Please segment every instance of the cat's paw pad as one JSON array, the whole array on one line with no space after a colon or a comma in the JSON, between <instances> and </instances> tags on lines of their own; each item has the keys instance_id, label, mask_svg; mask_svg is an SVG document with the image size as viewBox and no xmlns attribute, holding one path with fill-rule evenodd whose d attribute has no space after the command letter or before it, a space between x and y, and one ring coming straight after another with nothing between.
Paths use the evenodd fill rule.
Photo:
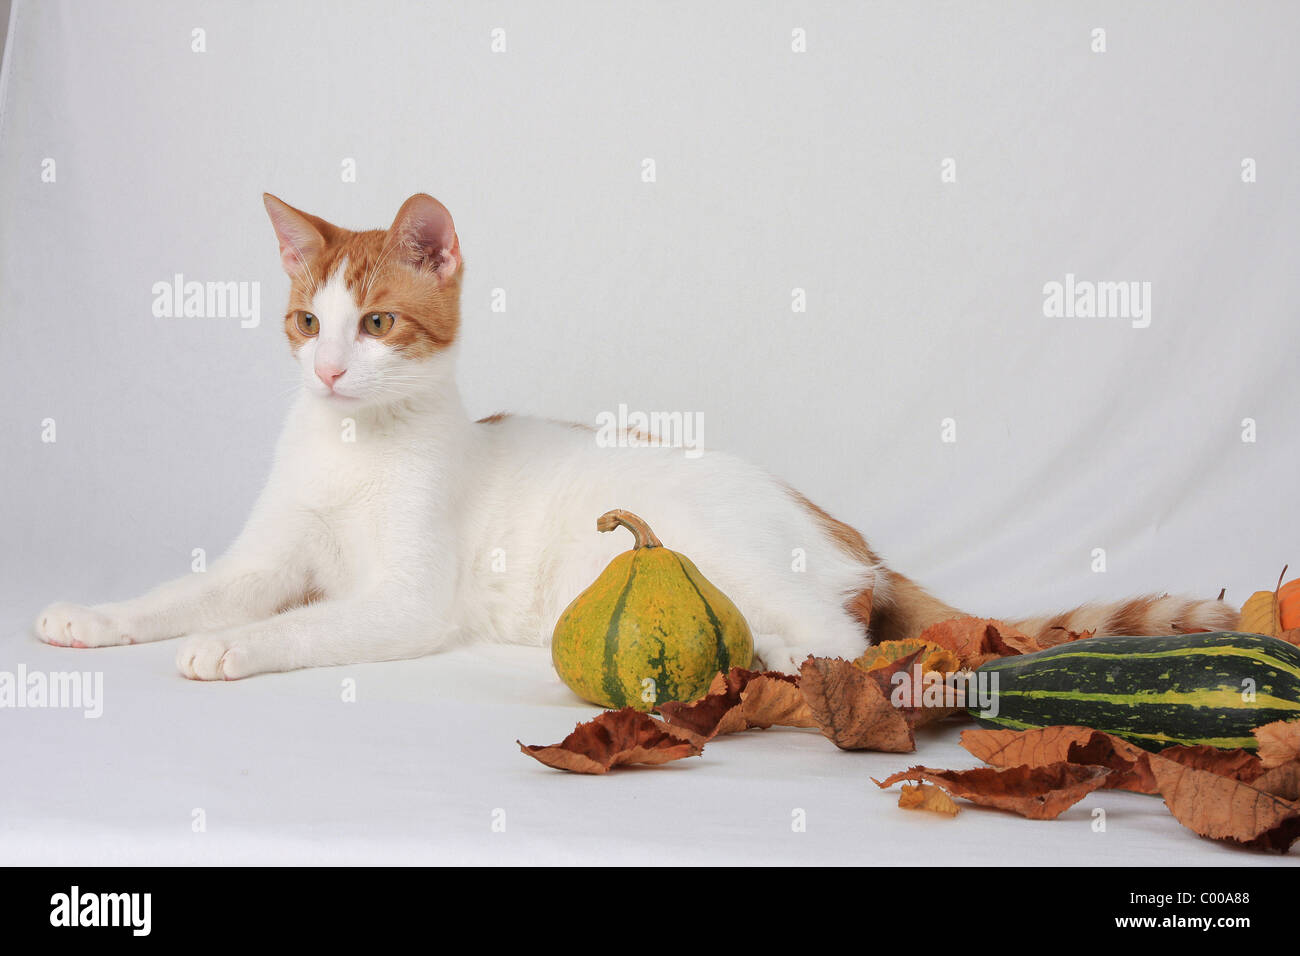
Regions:
<instances>
[{"instance_id":1,"label":"cat's paw pad","mask_svg":"<svg viewBox=\"0 0 1300 956\"><path fill-rule=\"evenodd\" d=\"M45 609L37 618L34 628L36 635L44 642L58 646L83 648L119 645L134 643L132 637L118 621L97 609L68 603L57 603Z\"/></svg>"},{"instance_id":2,"label":"cat's paw pad","mask_svg":"<svg viewBox=\"0 0 1300 956\"><path fill-rule=\"evenodd\" d=\"M182 676L192 680L237 680L255 673L247 644L234 639L216 635L202 635L189 638L181 643L176 658L177 667Z\"/></svg>"}]
</instances>

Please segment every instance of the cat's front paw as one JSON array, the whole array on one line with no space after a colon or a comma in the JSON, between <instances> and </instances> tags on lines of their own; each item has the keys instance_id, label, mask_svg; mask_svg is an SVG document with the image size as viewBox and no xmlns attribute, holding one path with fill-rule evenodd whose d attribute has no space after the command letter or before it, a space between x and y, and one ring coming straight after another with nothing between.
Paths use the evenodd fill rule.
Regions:
<instances>
[{"instance_id":1,"label":"cat's front paw","mask_svg":"<svg viewBox=\"0 0 1300 956\"><path fill-rule=\"evenodd\" d=\"M45 609L38 617L34 626L35 633L42 641L57 646L83 648L131 644L135 642L128 629L111 615L95 608L66 603L56 603Z\"/></svg>"},{"instance_id":2,"label":"cat's front paw","mask_svg":"<svg viewBox=\"0 0 1300 956\"><path fill-rule=\"evenodd\" d=\"M194 636L183 641L179 647L176 659L177 667L182 676L192 680L238 680L258 672L248 643L232 636L210 634Z\"/></svg>"}]
</instances>

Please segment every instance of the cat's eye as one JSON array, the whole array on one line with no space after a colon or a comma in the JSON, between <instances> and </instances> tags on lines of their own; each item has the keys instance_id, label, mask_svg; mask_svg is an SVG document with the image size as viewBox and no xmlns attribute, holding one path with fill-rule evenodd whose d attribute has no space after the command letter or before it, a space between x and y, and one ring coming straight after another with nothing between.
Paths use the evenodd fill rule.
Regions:
<instances>
[{"instance_id":1,"label":"cat's eye","mask_svg":"<svg viewBox=\"0 0 1300 956\"><path fill-rule=\"evenodd\" d=\"M295 314L295 324L297 328L303 335L310 336L316 336L319 332L319 320L314 314L299 309Z\"/></svg>"},{"instance_id":2,"label":"cat's eye","mask_svg":"<svg viewBox=\"0 0 1300 956\"><path fill-rule=\"evenodd\" d=\"M375 337L381 337L387 334L395 322L396 314L389 312L371 312L362 317L361 329L368 334Z\"/></svg>"}]
</instances>

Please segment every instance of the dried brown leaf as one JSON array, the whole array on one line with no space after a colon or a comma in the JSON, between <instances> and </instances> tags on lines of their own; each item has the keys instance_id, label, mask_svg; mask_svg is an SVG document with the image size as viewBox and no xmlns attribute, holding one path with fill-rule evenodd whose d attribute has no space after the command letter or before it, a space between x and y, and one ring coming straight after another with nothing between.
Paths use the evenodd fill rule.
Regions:
<instances>
[{"instance_id":1,"label":"dried brown leaf","mask_svg":"<svg viewBox=\"0 0 1300 956\"><path fill-rule=\"evenodd\" d=\"M1039 767L1017 766L1006 768L984 767L961 771L947 771L918 766L892 775L884 781L875 781L882 789L902 780L923 780L936 784L953 794L978 804L1011 811L1031 819L1053 819L1090 793L1104 786L1112 771L1103 767L1078 765L1059 762Z\"/></svg>"},{"instance_id":2,"label":"dried brown leaf","mask_svg":"<svg viewBox=\"0 0 1300 956\"><path fill-rule=\"evenodd\" d=\"M915 643L915 649L893 660L879 662L865 671L877 685L885 696L903 715L908 724L914 729L945 718L961 711L961 707L929 706L924 703L924 694L926 675L931 675L930 680L941 680L943 675L928 667L933 654L922 642L898 642L903 643ZM894 692L901 687L896 684L896 674L904 674L908 692L904 699L909 703L902 704L895 700ZM940 648L938 662L955 661L955 656L951 652ZM944 702L955 695L950 691ZM861 666L859 661L855 661L855 666Z\"/></svg>"},{"instance_id":3,"label":"dried brown leaf","mask_svg":"<svg viewBox=\"0 0 1300 956\"><path fill-rule=\"evenodd\" d=\"M1242 631L1277 637L1285 631L1281 621L1281 604L1280 593L1287 568L1285 565L1279 576L1277 585L1273 591L1257 591L1242 605L1239 627Z\"/></svg>"},{"instance_id":4,"label":"dried brown leaf","mask_svg":"<svg viewBox=\"0 0 1300 956\"><path fill-rule=\"evenodd\" d=\"M1069 762L1080 765L1102 766L1110 770L1112 775L1107 784L1107 789L1120 789L1149 794L1155 792L1155 780L1150 768L1148 752L1122 739L1101 731L1095 731L1089 740L1075 742L1068 748L1066 758Z\"/></svg>"},{"instance_id":5,"label":"dried brown leaf","mask_svg":"<svg viewBox=\"0 0 1300 956\"><path fill-rule=\"evenodd\" d=\"M1064 760L1071 744L1091 737L1093 731L1089 728L1074 726L1055 726L1025 731L976 728L964 730L959 741L966 750L985 762L998 767L1006 767L1020 765L1040 766Z\"/></svg>"},{"instance_id":6,"label":"dried brown leaf","mask_svg":"<svg viewBox=\"0 0 1300 956\"><path fill-rule=\"evenodd\" d=\"M1257 728L1252 732L1259 742L1258 755L1264 768L1271 769L1300 759L1300 719L1291 721L1276 721Z\"/></svg>"},{"instance_id":7,"label":"dried brown leaf","mask_svg":"<svg viewBox=\"0 0 1300 956\"><path fill-rule=\"evenodd\" d=\"M804 727L815 726L794 676L778 672L762 672L733 667L729 672L716 674L705 697L690 703L666 702L657 708L669 726L669 732L703 744L714 737L754 728L765 728L777 725Z\"/></svg>"},{"instance_id":8,"label":"dried brown leaf","mask_svg":"<svg viewBox=\"0 0 1300 956\"><path fill-rule=\"evenodd\" d=\"M923 668L927 671L951 672L960 669L960 664L955 653L945 647L916 639L899 639L870 646L854 663L865 670L870 671L885 667L903 657L910 656L913 651L921 650L925 652L922 661Z\"/></svg>"},{"instance_id":9,"label":"dried brown leaf","mask_svg":"<svg viewBox=\"0 0 1300 956\"><path fill-rule=\"evenodd\" d=\"M666 722L669 733L703 744L717 736L745 730L747 726L741 707L738 693L725 691L718 694L711 693L696 701L688 703L668 702L659 705L657 709Z\"/></svg>"},{"instance_id":10,"label":"dried brown leaf","mask_svg":"<svg viewBox=\"0 0 1300 956\"><path fill-rule=\"evenodd\" d=\"M956 687L947 682L947 674L923 670L921 665L913 663L905 683L895 686L893 675L889 684L882 684L882 690L894 705L900 710L911 727L916 729L957 714L966 714L961 704L962 692ZM878 676L884 670L878 670L870 673L880 683Z\"/></svg>"},{"instance_id":11,"label":"dried brown leaf","mask_svg":"<svg viewBox=\"0 0 1300 956\"><path fill-rule=\"evenodd\" d=\"M888 698L891 692L894 676L899 673L909 674L920 659L928 653L924 645L919 645L900 656L890 660L879 661L874 666L862 668ZM855 666L861 666L855 661Z\"/></svg>"},{"instance_id":12,"label":"dried brown leaf","mask_svg":"<svg viewBox=\"0 0 1300 956\"><path fill-rule=\"evenodd\" d=\"M1257 772L1269 764L1245 751L1218 751L1202 747L1174 747L1155 755L1109 734L1080 727L1061 726L1025 731L970 730L962 734L963 747L987 762L1029 772L1059 765L1053 762L1063 757L1070 765L1100 769L1111 774L1105 786L1161 794L1174 817L1201 836L1236 842L1251 847L1284 851L1300 837L1300 803L1294 802L1300 789L1300 763L1288 761L1263 774ZM1275 741L1281 756L1286 752L1281 742L1293 733L1286 723L1260 728L1261 756L1265 753L1265 741Z\"/></svg>"},{"instance_id":13,"label":"dried brown leaf","mask_svg":"<svg viewBox=\"0 0 1300 956\"><path fill-rule=\"evenodd\" d=\"M1041 767L1064 761L1104 766L1114 772L1106 784L1106 789L1123 789L1146 793L1155 793L1155 783L1144 758L1148 754L1137 746L1099 731L1080 726L1054 726L1023 731L976 728L963 731L960 744L979 759L996 767L1030 766Z\"/></svg>"},{"instance_id":14,"label":"dried brown leaf","mask_svg":"<svg viewBox=\"0 0 1300 956\"><path fill-rule=\"evenodd\" d=\"M773 726L816 727L817 723L799 687L798 681L790 675L783 674L767 675L760 674L748 682L741 693L742 713L749 726L755 728L767 728Z\"/></svg>"},{"instance_id":15,"label":"dried brown leaf","mask_svg":"<svg viewBox=\"0 0 1300 956\"><path fill-rule=\"evenodd\" d=\"M871 649L866 654L854 661L855 665L865 670L880 688L886 697L900 709L912 729L964 712L955 690L949 689L943 697L943 703L925 702L926 681L933 680L941 681L960 667L956 655L946 648L923 641L910 639L888 642ZM899 704L894 697L898 673L907 674L908 693L905 699L911 703Z\"/></svg>"},{"instance_id":16,"label":"dried brown leaf","mask_svg":"<svg viewBox=\"0 0 1300 956\"><path fill-rule=\"evenodd\" d=\"M1028 635L999 620L968 617L961 617L932 625L920 635L920 640L936 644L953 652L964 667L974 668L990 659L1014 654L1029 653L1040 649Z\"/></svg>"},{"instance_id":17,"label":"dried brown leaf","mask_svg":"<svg viewBox=\"0 0 1300 956\"><path fill-rule=\"evenodd\" d=\"M808 658L801 667L800 686L814 719L824 735L843 750L865 749L889 752L912 752L915 748L911 729L902 712L894 707L873 678L851 662L840 659Z\"/></svg>"},{"instance_id":18,"label":"dried brown leaf","mask_svg":"<svg viewBox=\"0 0 1300 956\"><path fill-rule=\"evenodd\" d=\"M1204 745L1187 746L1178 744L1161 750L1158 755L1195 769L1204 770L1250 784L1266 771L1257 754L1243 749L1226 750Z\"/></svg>"},{"instance_id":19,"label":"dried brown leaf","mask_svg":"<svg viewBox=\"0 0 1300 956\"><path fill-rule=\"evenodd\" d=\"M937 786L927 783L918 784L902 784L898 807L905 809L919 809L950 816L957 816L959 808L946 791Z\"/></svg>"},{"instance_id":20,"label":"dried brown leaf","mask_svg":"<svg viewBox=\"0 0 1300 956\"><path fill-rule=\"evenodd\" d=\"M973 729L963 732L961 742L966 749L987 763L997 766L1029 765L1039 766L1062 760L1078 763L1094 763L1118 771L1109 787L1148 793L1157 793L1154 779L1144 759L1147 752L1121 739L1089 728L1072 726L1056 726L1026 731ZM1255 754L1245 750L1226 750L1205 746L1179 746L1166 747L1159 755L1179 763L1249 783L1265 771Z\"/></svg>"},{"instance_id":21,"label":"dried brown leaf","mask_svg":"<svg viewBox=\"0 0 1300 956\"><path fill-rule=\"evenodd\" d=\"M1258 790L1292 801L1300 801L1300 763L1292 762L1268 770L1250 782L1250 786Z\"/></svg>"},{"instance_id":22,"label":"dried brown leaf","mask_svg":"<svg viewBox=\"0 0 1300 956\"><path fill-rule=\"evenodd\" d=\"M546 746L519 745L522 752L553 768L586 774L603 774L615 766L634 763L654 765L702 753L702 745L672 736L663 723L648 714L628 708L615 711L606 711L592 720L577 725L574 731L558 744Z\"/></svg>"},{"instance_id":23,"label":"dried brown leaf","mask_svg":"<svg viewBox=\"0 0 1300 956\"><path fill-rule=\"evenodd\" d=\"M780 677L794 680L793 676L774 671L761 671L736 667L732 667L726 672L718 672L711 682L707 693L711 695L729 693L737 696L751 680L761 675Z\"/></svg>"},{"instance_id":24,"label":"dried brown leaf","mask_svg":"<svg viewBox=\"0 0 1300 956\"><path fill-rule=\"evenodd\" d=\"M1239 843L1249 847L1285 852L1300 836L1300 805L1231 778L1191 767L1153 755L1149 761L1159 789L1171 813L1183 824L1202 836Z\"/></svg>"},{"instance_id":25,"label":"dried brown leaf","mask_svg":"<svg viewBox=\"0 0 1300 956\"><path fill-rule=\"evenodd\" d=\"M962 708L927 707L904 708L903 712L911 727L915 730L941 720L947 719L956 715L965 715L966 711Z\"/></svg>"}]
</instances>

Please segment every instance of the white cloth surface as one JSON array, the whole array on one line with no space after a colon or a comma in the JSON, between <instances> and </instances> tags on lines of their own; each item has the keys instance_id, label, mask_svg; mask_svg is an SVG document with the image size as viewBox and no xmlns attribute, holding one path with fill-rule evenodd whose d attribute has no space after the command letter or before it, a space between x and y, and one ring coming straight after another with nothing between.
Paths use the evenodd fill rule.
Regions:
<instances>
[{"instance_id":1,"label":"white cloth surface","mask_svg":"<svg viewBox=\"0 0 1300 956\"><path fill-rule=\"evenodd\" d=\"M881 791L870 781L914 764L954 769L980 764L956 743L962 723L922 729L915 755L841 752L814 730L754 731L714 740L699 757L590 777L553 770L520 753L517 744L554 744L599 710L575 699L553 674L546 650L480 646L416 661L303 671L217 684L188 683L173 671L174 643L81 652L38 645L29 637L0 642L0 670L13 670L17 659L42 672L94 667L104 673L103 714L93 719L73 710L4 710L5 785L0 788L0 864L620 864L658 867L697 864L833 864L994 866L1007 864L1294 865L1296 860L1232 848L1200 839L1169 816L1160 798L1116 792L1094 793L1054 821L1040 822L964 803L956 819L897 808L898 788ZM342 701L344 680L355 680L356 702ZM1106 829L1095 833L1093 810L1104 808ZM193 832L194 810L204 813L205 832ZM792 827L800 809L807 824L802 833ZM504 832L493 831L504 811Z\"/></svg>"}]
</instances>

